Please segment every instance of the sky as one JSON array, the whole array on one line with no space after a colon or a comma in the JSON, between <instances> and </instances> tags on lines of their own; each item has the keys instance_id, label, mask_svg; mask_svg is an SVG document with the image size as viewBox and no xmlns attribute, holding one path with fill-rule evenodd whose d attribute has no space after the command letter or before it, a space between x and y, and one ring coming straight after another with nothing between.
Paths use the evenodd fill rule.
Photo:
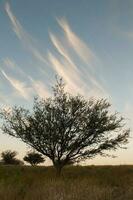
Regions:
<instances>
[{"instance_id":1,"label":"sky","mask_svg":"<svg viewBox=\"0 0 133 200\"><path fill-rule=\"evenodd\" d=\"M27 108L32 108L33 97L37 95L44 98L50 96L52 92L51 87L55 82L55 75L62 76L66 84L66 90L74 95L78 93L88 98L92 97L99 98L107 98L112 105L112 109L121 113L126 119L127 126L131 128L130 142L127 146L127 150L119 150L115 152L116 158L105 158L97 157L90 161L86 161L85 164L101 164L105 165L114 164L133 164L133 143L132 139L133 117L133 29L133 0L84 0L80 1L74 0L36 0L8 0L0 0L0 105L2 108L17 105L25 106ZM21 159L29 148L23 143L13 138L4 135L0 132L0 151L10 149L18 151Z\"/></svg>"}]
</instances>

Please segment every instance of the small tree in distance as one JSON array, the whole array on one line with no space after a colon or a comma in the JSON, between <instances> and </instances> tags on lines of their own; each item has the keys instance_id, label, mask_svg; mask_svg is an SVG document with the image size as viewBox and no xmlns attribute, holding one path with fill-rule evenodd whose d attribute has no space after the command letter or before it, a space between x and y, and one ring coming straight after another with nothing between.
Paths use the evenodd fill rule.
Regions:
<instances>
[{"instance_id":1,"label":"small tree in distance","mask_svg":"<svg viewBox=\"0 0 133 200\"><path fill-rule=\"evenodd\" d=\"M15 151L8 150L1 153L2 160L2 163L6 165L22 165L23 163L23 162L16 158L17 152Z\"/></svg>"},{"instance_id":2,"label":"small tree in distance","mask_svg":"<svg viewBox=\"0 0 133 200\"><path fill-rule=\"evenodd\" d=\"M11 113L6 110L2 110L1 115L2 120L3 118L3 124L2 129L3 133L19 138L24 142L29 145L34 149L50 159L56 169L58 174L60 174L63 167L67 164L81 161L87 159L93 158L98 155L105 156L109 156L105 151L116 150L119 148L123 148L128 141L129 134L130 130L124 130L124 119L117 114L118 113L111 114L109 110L110 105L105 99L97 100L92 99L88 100L84 99L84 97L78 95L74 96L65 92L65 85L62 79L58 79L53 89L53 97L44 99L35 98L32 112L22 107L13 107Z\"/></svg>"},{"instance_id":3,"label":"small tree in distance","mask_svg":"<svg viewBox=\"0 0 133 200\"><path fill-rule=\"evenodd\" d=\"M41 154L34 152L28 152L27 155L22 159L33 166L34 166L38 164L43 163L45 160L42 156Z\"/></svg>"}]
</instances>

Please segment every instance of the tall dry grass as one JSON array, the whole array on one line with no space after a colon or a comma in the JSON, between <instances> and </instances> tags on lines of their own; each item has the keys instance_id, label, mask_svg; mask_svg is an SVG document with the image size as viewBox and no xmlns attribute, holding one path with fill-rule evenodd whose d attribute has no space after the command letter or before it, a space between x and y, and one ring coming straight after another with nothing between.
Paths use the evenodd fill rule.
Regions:
<instances>
[{"instance_id":1,"label":"tall dry grass","mask_svg":"<svg viewBox=\"0 0 133 200\"><path fill-rule=\"evenodd\" d=\"M30 167L22 166L24 167L14 166L0 166L0 200L133 200L133 166L107 166L99 167L101 166L79 167L68 167L64 169L61 177L57 179L54 169L51 167Z\"/></svg>"}]
</instances>

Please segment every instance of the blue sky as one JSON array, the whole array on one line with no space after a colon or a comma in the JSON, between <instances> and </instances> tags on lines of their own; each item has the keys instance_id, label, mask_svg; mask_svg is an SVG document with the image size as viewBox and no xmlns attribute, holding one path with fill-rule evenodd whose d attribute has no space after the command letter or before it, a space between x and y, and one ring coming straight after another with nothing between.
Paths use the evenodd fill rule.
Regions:
<instances>
[{"instance_id":1,"label":"blue sky","mask_svg":"<svg viewBox=\"0 0 133 200\"><path fill-rule=\"evenodd\" d=\"M98 98L107 98L112 104L112 109L121 112L127 119L127 123L132 129L133 119L133 93L132 89L133 83L133 22L133 0L84 0L80 1L74 0L58 0L54 1L50 0L22 0L10 0L8 1L0 0L0 103L1 107L7 107L15 104L24 106L30 108L33 96L38 95L43 98L51 95L51 87L54 83L55 74L62 76L67 84L66 90L74 94L79 93L83 95L87 98L91 96ZM133 142L130 142L127 150L121 150L117 152L118 157L114 159L108 158L97 158L90 162L93 164L133 164ZM12 138L0 134L0 150L13 149L20 151L21 158L27 149L24 144Z\"/></svg>"}]
</instances>

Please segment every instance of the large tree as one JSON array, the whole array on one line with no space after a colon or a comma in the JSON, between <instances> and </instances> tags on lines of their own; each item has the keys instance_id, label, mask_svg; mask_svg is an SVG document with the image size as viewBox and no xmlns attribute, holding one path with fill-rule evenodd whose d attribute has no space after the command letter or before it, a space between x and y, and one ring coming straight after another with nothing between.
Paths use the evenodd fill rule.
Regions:
<instances>
[{"instance_id":1,"label":"large tree","mask_svg":"<svg viewBox=\"0 0 133 200\"><path fill-rule=\"evenodd\" d=\"M30 111L21 107L14 106L10 111L6 110L2 110L1 115L3 122L2 129L3 133L19 138L24 142L42 154L50 159L57 170L58 173L60 173L62 168L66 165L70 163L77 162L95 157L97 155L109 155L105 152L111 150L115 150L118 148L123 148L128 141L128 138L130 130L124 130L124 119L116 113L112 114L110 110L110 104L106 100L102 99L101 100L89 99L89 100L79 95L74 96L66 92L65 91L65 85L61 78L56 83L53 89L53 97L43 99L35 98L34 103L33 109L34 110Z\"/></svg>"}]
</instances>

